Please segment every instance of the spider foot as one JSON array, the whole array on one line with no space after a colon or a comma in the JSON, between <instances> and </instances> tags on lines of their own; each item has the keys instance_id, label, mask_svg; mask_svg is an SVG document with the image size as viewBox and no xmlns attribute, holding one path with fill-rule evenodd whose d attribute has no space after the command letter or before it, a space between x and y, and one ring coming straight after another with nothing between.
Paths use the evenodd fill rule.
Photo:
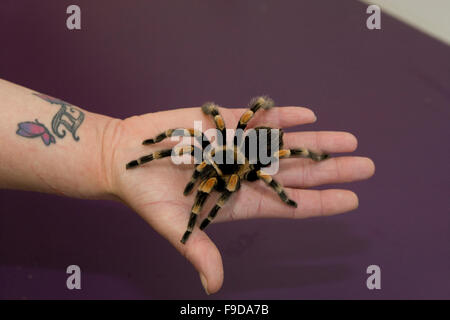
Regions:
<instances>
[{"instance_id":1,"label":"spider foot","mask_svg":"<svg viewBox=\"0 0 450 320\"><path fill-rule=\"evenodd\" d=\"M138 166L139 164L140 163L136 160L134 160L126 164L126 169L130 169Z\"/></svg>"},{"instance_id":2,"label":"spider foot","mask_svg":"<svg viewBox=\"0 0 450 320\"><path fill-rule=\"evenodd\" d=\"M297 208L298 206L296 202L290 199L289 198L286 202L286 204L288 204L290 206Z\"/></svg>"},{"instance_id":3,"label":"spider foot","mask_svg":"<svg viewBox=\"0 0 450 320\"><path fill-rule=\"evenodd\" d=\"M181 240L179 241L183 244L185 244L189 237L192 232L190 231L186 231L183 236Z\"/></svg>"},{"instance_id":4,"label":"spider foot","mask_svg":"<svg viewBox=\"0 0 450 320\"><path fill-rule=\"evenodd\" d=\"M154 144L155 142L156 141L152 138L150 139L145 140L141 143L144 145Z\"/></svg>"},{"instance_id":5,"label":"spider foot","mask_svg":"<svg viewBox=\"0 0 450 320\"><path fill-rule=\"evenodd\" d=\"M204 219L201 224L199 228L201 229L199 230L204 230L210 223L211 221L208 219Z\"/></svg>"},{"instance_id":6,"label":"spider foot","mask_svg":"<svg viewBox=\"0 0 450 320\"><path fill-rule=\"evenodd\" d=\"M194 186L194 183L193 182L189 182L186 186L183 192L183 193L185 196L189 195L192 190Z\"/></svg>"}]
</instances>

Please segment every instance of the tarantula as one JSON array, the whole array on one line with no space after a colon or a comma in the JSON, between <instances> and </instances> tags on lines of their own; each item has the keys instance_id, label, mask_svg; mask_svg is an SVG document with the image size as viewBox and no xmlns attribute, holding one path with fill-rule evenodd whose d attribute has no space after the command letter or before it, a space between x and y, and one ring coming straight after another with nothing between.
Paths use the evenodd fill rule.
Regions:
<instances>
[{"instance_id":1,"label":"tarantula","mask_svg":"<svg viewBox=\"0 0 450 320\"><path fill-rule=\"evenodd\" d=\"M233 146L228 146L226 142L226 128L224 120L218 111L219 106L211 102L203 104L202 110L205 114L213 117L218 135L216 139L217 146L213 149L210 141L202 132L192 129L169 129L153 138L143 141L144 145L157 143L168 137L175 136L195 137L200 143L202 147L200 151L202 158L197 160L198 164L184 190L184 195L189 195L197 181L200 181L194 203L192 207L186 230L180 241L185 244L193 230L198 216L209 194L214 190L220 192L220 196L215 205L200 225L201 230L205 229L216 216L218 212L225 204L233 193L240 189L241 180L254 181L260 179L277 193L281 200L290 206L297 207L297 203L288 198L283 188L271 175L264 173L261 169L271 164L262 162L260 152L261 146L266 147L266 152L272 162L282 158L297 157L309 158L315 161L320 161L328 158L328 154L318 154L303 148L283 149L283 130L267 127L257 127L246 130L247 124L259 109L271 109L274 105L273 100L265 96L252 98L248 110L242 114L236 129ZM175 155L190 154L194 157L198 156L198 147L192 144L186 146L156 151L126 164L126 169L133 168L153 160ZM251 143L256 144L256 153L251 151ZM226 157L227 161L216 161L217 158L222 159ZM250 141L251 133L257 140ZM203 155L208 148L210 153L206 156ZM273 150L274 142L277 150ZM263 138L267 139L261 142ZM245 135L241 134L245 131Z\"/></svg>"}]
</instances>

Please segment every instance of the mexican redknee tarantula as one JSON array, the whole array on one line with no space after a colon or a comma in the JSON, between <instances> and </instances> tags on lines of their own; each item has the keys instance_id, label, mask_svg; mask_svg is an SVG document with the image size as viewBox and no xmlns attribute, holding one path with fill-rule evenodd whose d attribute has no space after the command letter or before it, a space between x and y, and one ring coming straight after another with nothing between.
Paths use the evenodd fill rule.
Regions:
<instances>
[{"instance_id":1,"label":"mexican redknee tarantula","mask_svg":"<svg viewBox=\"0 0 450 320\"><path fill-rule=\"evenodd\" d=\"M198 146L190 145L157 151L130 162L126 165L126 169L133 168L145 163L173 155L191 154L194 158L201 154L202 158L198 160L194 173L184 189L184 195L189 195L197 181L200 181L194 203L192 207L186 231L181 239L181 243L185 244L193 230L199 213L212 190L220 191L220 196L215 205L200 225L201 230L205 229L234 192L239 191L241 180L254 181L260 179L277 193L281 200L290 206L297 207L297 203L288 198L283 188L271 175L264 173L261 169L268 166L272 162L282 158L297 157L309 158L315 161L327 159L328 154L318 154L303 148L283 149L283 133L281 129L273 129L269 127L257 127L245 131L245 135L242 134L250 121L258 110L271 108L274 104L270 98L263 96L251 99L249 108L240 118L234 137L234 142L232 146L226 145L226 130L225 123L218 109L218 105L211 103L206 103L201 107L204 113L213 117L217 132L217 146L213 149L210 141L202 132L192 129L169 129L153 138L143 141L144 145L157 143L168 137L177 136L195 137L203 147L198 154ZM272 159L267 164L262 161L260 153L261 146L266 147L265 153ZM251 153L251 143L256 144L256 152ZM206 149L210 150L209 156L203 156ZM250 141L251 133L257 140ZM227 159L227 161L218 161L214 159Z\"/></svg>"}]
</instances>

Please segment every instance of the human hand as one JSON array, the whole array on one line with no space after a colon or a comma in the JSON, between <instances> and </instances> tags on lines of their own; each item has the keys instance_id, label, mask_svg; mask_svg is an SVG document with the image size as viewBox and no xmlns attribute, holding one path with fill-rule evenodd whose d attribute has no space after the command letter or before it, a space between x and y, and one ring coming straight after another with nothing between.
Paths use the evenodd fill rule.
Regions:
<instances>
[{"instance_id":1,"label":"human hand","mask_svg":"<svg viewBox=\"0 0 450 320\"><path fill-rule=\"evenodd\" d=\"M194 170L194 165L175 165L167 158L154 161L132 170L125 170L125 164L132 160L155 151L172 147L176 144L167 139L157 144L146 146L142 145L143 140L154 137L169 128L192 128L195 121L202 120L203 130L215 127L213 121L198 108L186 108L131 117L120 122L109 135L104 149L109 151L105 153L111 190L124 202L143 217L153 228L163 236L183 255L191 262L200 274L201 281L207 293L215 293L221 288L223 281L223 266L219 251L207 234L196 227L186 244L179 243L185 231L194 198L195 190L187 197L183 195L183 191ZM310 190L300 189L330 183L334 184L365 179L373 175L375 166L370 159L362 157L337 157L318 162L307 159L287 159L281 161L279 173L274 176L284 187L289 197L298 203L297 209L284 204L275 193L260 181L242 183L241 188L219 212L214 222L256 218L301 218L331 215L346 212L358 207L358 199L356 194L348 190L335 189L323 190ZM288 148L303 147L321 153L336 153L351 152L356 149L357 141L353 135L345 132L292 132L284 134L284 145ZM315 122L316 118L311 110L300 107L283 107L258 112L248 126L266 124L276 128L280 128ZM247 109L235 109L219 108L228 128L235 128L240 116ZM213 195L206 203L199 217L200 221L206 216L216 199Z\"/></svg>"}]
</instances>

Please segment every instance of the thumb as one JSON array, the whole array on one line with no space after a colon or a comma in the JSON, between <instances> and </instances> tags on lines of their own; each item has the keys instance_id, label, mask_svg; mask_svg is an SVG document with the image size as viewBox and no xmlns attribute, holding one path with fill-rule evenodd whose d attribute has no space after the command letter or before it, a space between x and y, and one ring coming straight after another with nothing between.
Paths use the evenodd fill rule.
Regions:
<instances>
[{"instance_id":1,"label":"thumb","mask_svg":"<svg viewBox=\"0 0 450 320\"><path fill-rule=\"evenodd\" d=\"M205 290L208 295L219 291L223 283L224 273L222 259L219 250L209 237L204 232L197 229L189 238L185 245L177 241L176 247L195 268L199 273L200 279Z\"/></svg>"},{"instance_id":2,"label":"thumb","mask_svg":"<svg viewBox=\"0 0 450 320\"><path fill-rule=\"evenodd\" d=\"M196 227L185 244L180 243L181 237L186 230L185 207L174 206L170 209L164 204L159 205L154 204L151 211L149 207L143 208L137 208L137 212L159 233L169 241L195 268L199 273L202 284L207 294L215 293L222 287L224 274L222 259L219 250L206 233ZM166 215L153 215L152 212L166 212Z\"/></svg>"}]
</instances>

